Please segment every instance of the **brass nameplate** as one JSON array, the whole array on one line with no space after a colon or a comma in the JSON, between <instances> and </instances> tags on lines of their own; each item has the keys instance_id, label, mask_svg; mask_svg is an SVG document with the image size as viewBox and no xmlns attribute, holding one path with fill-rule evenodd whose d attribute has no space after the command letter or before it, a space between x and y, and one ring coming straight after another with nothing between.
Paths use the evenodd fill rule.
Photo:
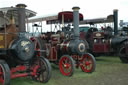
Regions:
<instances>
[{"instance_id":1,"label":"brass nameplate","mask_svg":"<svg viewBox=\"0 0 128 85\"><path fill-rule=\"evenodd\" d=\"M0 40L3 40L3 36L0 36Z\"/></svg>"},{"instance_id":2,"label":"brass nameplate","mask_svg":"<svg viewBox=\"0 0 128 85\"><path fill-rule=\"evenodd\" d=\"M0 45L0 48L4 48L4 46L2 45Z\"/></svg>"}]
</instances>

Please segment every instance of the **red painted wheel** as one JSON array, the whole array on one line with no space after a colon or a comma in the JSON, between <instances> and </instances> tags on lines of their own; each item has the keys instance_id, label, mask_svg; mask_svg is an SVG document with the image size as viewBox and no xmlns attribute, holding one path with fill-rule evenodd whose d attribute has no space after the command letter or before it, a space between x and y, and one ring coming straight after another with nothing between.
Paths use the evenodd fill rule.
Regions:
<instances>
[{"instance_id":1,"label":"red painted wheel","mask_svg":"<svg viewBox=\"0 0 128 85\"><path fill-rule=\"evenodd\" d=\"M59 62L59 68L61 73L66 76L72 76L74 72L74 68L75 68L74 62L72 58L73 57L68 56L70 55L65 55L63 56L62 56Z\"/></svg>"},{"instance_id":2,"label":"red painted wheel","mask_svg":"<svg viewBox=\"0 0 128 85\"><path fill-rule=\"evenodd\" d=\"M1 60L0 61L0 85L9 85L10 83L10 70L8 65L5 61Z\"/></svg>"},{"instance_id":3,"label":"red painted wheel","mask_svg":"<svg viewBox=\"0 0 128 85\"><path fill-rule=\"evenodd\" d=\"M81 65L80 66L83 72L87 72L90 73L95 71L96 66L96 62L94 56L88 53L86 54L85 54L81 57L83 57L81 61Z\"/></svg>"},{"instance_id":4,"label":"red painted wheel","mask_svg":"<svg viewBox=\"0 0 128 85\"><path fill-rule=\"evenodd\" d=\"M40 57L40 60L38 62L39 68L37 70L36 75L32 77L34 80L44 83L48 82L51 77L52 72L51 71L51 67L50 63L46 58Z\"/></svg>"}]
</instances>

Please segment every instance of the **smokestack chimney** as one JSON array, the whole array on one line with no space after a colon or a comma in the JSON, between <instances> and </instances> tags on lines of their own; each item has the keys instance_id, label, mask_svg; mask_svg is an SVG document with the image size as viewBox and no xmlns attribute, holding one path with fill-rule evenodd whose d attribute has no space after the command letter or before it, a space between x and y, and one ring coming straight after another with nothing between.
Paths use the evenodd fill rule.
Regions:
<instances>
[{"instance_id":1,"label":"smokestack chimney","mask_svg":"<svg viewBox=\"0 0 128 85\"><path fill-rule=\"evenodd\" d=\"M79 38L80 34L79 33L79 9L81 8L77 7L73 7L72 10L73 8L73 19L74 31L74 37L75 37Z\"/></svg>"},{"instance_id":2,"label":"smokestack chimney","mask_svg":"<svg viewBox=\"0 0 128 85\"><path fill-rule=\"evenodd\" d=\"M25 22L25 18L26 16L25 11L25 7L28 7L24 4L20 4L16 5L18 12L18 22L19 32L25 32L26 31Z\"/></svg>"},{"instance_id":3,"label":"smokestack chimney","mask_svg":"<svg viewBox=\"0 0 128 85\"><path fill-rule=\"evenodd\" d=\"M116 8L114 11L113 9L114 21L114 35L117 35L118 33L118 10Z\"/></svg>"}]
</instances>

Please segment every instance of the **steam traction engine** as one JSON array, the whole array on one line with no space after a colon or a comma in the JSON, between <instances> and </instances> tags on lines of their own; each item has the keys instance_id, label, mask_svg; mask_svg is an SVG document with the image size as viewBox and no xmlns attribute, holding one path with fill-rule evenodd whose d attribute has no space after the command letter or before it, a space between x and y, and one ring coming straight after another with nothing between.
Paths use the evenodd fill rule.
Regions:
<instances>
[{"instance_id":1,"label":"steam traction engine","mask_svg":"<svg viewBox=\"0 0 128 85\"><path fill-rule=\"evenodd\" d=\"M55 22L58 21L58 23L61 23L60 21L62 20L62 23L69 22L67 23L74 21L74 28L72 29L69 28L71 27L62 27L62 30L58 30L57 32L49 32L41 34L40 37L36 38L35 41L37 43L36 48L38 50L42 50L41 55L45 56L49 61L55 63L55 64L59 64L59 68L61 73L66 76L71 76L73 73L76 65L77 69L79 67L81 67L82 71L91 73L92 72L95 70L96 64L95 59L92 54L86 53L86 45L87 43L79 38L79 20L83 19L83 17L81 13L79 17L78 9L79 11L79 7L75 7L73 8L74 12L70 12L68 11L64 12L60 12L58 15L58 19L52 20L48 20L47 23L51 22Z\"/></svg>"},{"instance_id":2,"label":"steam traction engine","mask_svg":"<svg viewBox=\"0 0 128 85\"><path fill-rule=\"evenodd\" d=\"M81 30L81 37L82 39L86 39L88 41L89 45L89 52L90 52L96 56L105 55L113 55L113 54L120 57L121 61L125 63L128 63L128 37L126 36L122 36L119 34L118 27L118 10L114 10L113 13L113 15L112 16L107 18L108 19L98 20L82 21L80 22L81 24L85 23L83 24L89 23L87 24L92 23L100 23L104 22L102 23L109 22L114 22L114 32L113 29L109 26L105 28L100 31L97 31L99 30L95 28L91 28L86 32L82 32Z\"/></svg>"},{"instance_id":3,"label":"steam traction engine","mask_svg":"<svg viewBox=\"0 0 128 85\"><path fill-rule=\"evenodd\" d=\"M49 78L50 80L51 72L51 67L49 61L45 58L41 56L38 56L38 52L34 50L34 43L26 37L27 33L26 34L25 21L26 17L31 17L35 15L36 13L30 10L24 8L27 6L23 4L19 4L15 7L0 8L0 85L10 85L10 79L13 79L19 77L24 77L29 76L33 77L31 78L40 82L48 82Z\"/></svg>"}]
</instances>

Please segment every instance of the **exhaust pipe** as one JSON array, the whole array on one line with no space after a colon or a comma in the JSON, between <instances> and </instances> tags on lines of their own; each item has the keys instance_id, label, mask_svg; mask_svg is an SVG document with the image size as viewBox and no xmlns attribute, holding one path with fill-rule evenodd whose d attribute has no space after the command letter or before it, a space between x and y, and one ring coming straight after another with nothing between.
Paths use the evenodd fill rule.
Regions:
<instances>
[{"instance_id":1,"label":"exhaust pipe","mask_svg":"<svg viewBox=\"0 0 128 85\"><path fill-rule=\"evenodd\" d=\"M81 8L77 7L73 7L72 10L73 8L73 20L74 30L73 28L74 32L74 36L75 38L79 38L80 34L79 33L79 9Z\"/></svg>"},{"instance_id":2,"label":"exhaust pipe","mask_svg":"<svg viewBox=\"0 0 128 85\"><path fill-rule=\"evenodd\" d=\"M114 17L113 15L114 19L114 35L117 35L118 33L118 10L116 8L114 11L113 9L113 13Z\"/></svg>"},{"instance_id":3,"label":"exhaust pipe","mask_svg":"<svg viewBox=\"0 0 128 85\"><path fill-rule=\"evenodd\" d=\"M26 16L25 11L25 7L28 7L24 4L20 4L16 5L16 6L18 10L18 24L19 32L26 32L25 19Z\"/></svg>"}]
</instances>

